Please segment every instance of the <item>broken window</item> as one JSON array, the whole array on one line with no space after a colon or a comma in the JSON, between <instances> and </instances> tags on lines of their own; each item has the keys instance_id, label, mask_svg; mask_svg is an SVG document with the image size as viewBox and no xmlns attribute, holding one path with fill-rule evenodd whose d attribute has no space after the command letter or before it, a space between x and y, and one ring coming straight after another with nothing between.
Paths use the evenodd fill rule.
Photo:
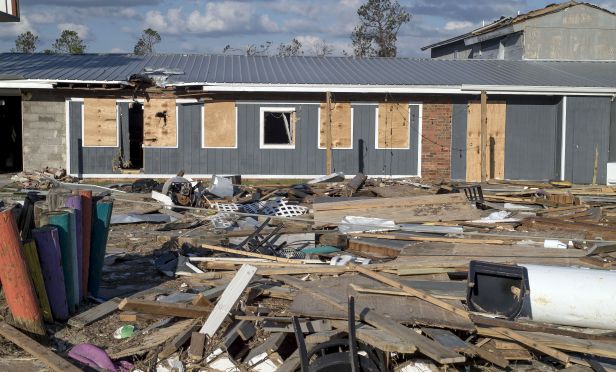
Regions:
<instances>
[{"instance_id":1,"label":"broken window","mask_svg":"<svg viewBox=\"0 0 616 372\"><path fill-rule=\"evenodd\" d=\"M261 108L261 148L295 148L295 108Z\"/></svg>"}]
</instances>

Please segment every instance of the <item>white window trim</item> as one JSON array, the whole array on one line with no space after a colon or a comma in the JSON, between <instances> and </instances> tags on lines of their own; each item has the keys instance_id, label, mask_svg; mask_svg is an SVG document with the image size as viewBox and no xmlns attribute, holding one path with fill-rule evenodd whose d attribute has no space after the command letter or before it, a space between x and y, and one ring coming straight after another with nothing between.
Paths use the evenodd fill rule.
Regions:
<instances>
[{"instance_id":1,"label":"white window trim","mask_svg":"<svg viewBox=\"0 0 616 372\"><path fill-rule=\"evenodd\" d=\"M183 103L195 103L199 101L193 100L185 100L179 99L181 100L176 100L175 111L176 134L176 141L175 146L145 146L145 140L141 148L148 149L178 149L179 147L180 128L179 117L179 105ZM144 124L144 135L145 133L145 122ZM145 155L144 160L145 162Z\"/></svg>"},{"instance_id":2,"label":"white window trim","mask_svg":"<svg viewBox=\"0 0 616 372\"><path fill-rule=\"evenodd\" d=\"M275 144L277 145L270 145L264 144L264 113L267 112L290 113L296 112L296 107L260 107L260 149L295 149L297 140L297 128L295 128L295 139L293 144L289 145Z\"/></svg>"},{"instance_id":3,"label":"white window trim","mask_svg":"<svg viewBox=\"0 0 616 372\"><path fill-rule=\"evenodd\" d=\"M351 146L349 147L333 147L332 145L332 150L352 150L354 145L354 109L351 105L351 119L350 117L351 124L350 122L351 128ZM318 113L317 136L317 143L318 149L326 149L326 146L321 146L321 134L320 130L321 118L321 110L319 107Z\"/></svg>"},{"instance_id":4,"label":"white window trim","mask_svg":"<svg viewBox=\"0 0 616 372\"><path fill-rule=\"evenodd\" d=\"M407 139L408 147L379 147L379 124L380 126L379 117L379 107L377 106L375 110L375 123L376 121L375 130L375 149L380 150L407 150L411 149L411 106L415 105L419 107L419 116L418 121L421 121L421 112L422 107L421 104L409 103L407 108L408 112L407 132L407 136L408 140ZM421 122L418 124L421 128Z\"/></svg>"},{"instance_id":5,"label":"white window trim","mask_svg":"<svg viewBox=\"0 0 616 372\"><path fill-rule=\"evenodd\" d=\"M75 102L82 102L81 119L81 130L82 148L120 148L120 139L119 141L120 133L120 123L118 105L117 99L115 104L116 116L116 142L114 146L103 146L85 145L85 102L84 98L71 98L68 100Z\"/></svg>"},{"instance_id":6,"label":"white window trim","mask_svg":"<svg viewBox=\"0 0 616 372\"><path fill-rule=\"evenodd\" d=\"M207 102L202 105L201 112L201 149L238 149L238 107L236 102L235 109L235 146L205 146L205 137L206 133L205 128L205 106Z\"/></svg>"}]
</instances>

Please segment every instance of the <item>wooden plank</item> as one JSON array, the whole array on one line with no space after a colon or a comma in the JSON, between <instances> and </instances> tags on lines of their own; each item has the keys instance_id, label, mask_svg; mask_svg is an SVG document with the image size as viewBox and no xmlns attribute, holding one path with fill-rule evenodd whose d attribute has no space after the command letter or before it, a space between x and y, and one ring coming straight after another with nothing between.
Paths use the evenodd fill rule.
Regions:
<instances>
[{"instance_id":1,"label":"wooden plank","mask_svg":"<svg viewBox=\"0 0 616 372\"><path fill-rule=\"evenodd\" d=\"M377 137L378 147L382 149L406 149L410 147L410 134L409 107L408 103L402 103L398 102L390 103L380 102L378 108L378 128Z\"/></svg>"},{"instance_id":2,"label":"wooden plank","mask_svg":"<svg viewBox=\"0 0 616 372\"><path fill-rule=\"evenodd\" d=\"M84 112L83 135L83 146L97 146L116 147L118 144L118 135L117 104L115 99L103 98L85 98L83 108Z\"/></svg>"},{"instance_id":3,"label":"wooden plank","mask_svg":"<svg viewBox=\"0 0 616 372\"><path fill-rule=\"evenodd\" d=\"M169 344L165 346L163 350L158 354L158 359L164 359L168 357L177 351L191 339L191 335L199 329L198 322L199 321L195 320L188 327L179 333L177 335Z\"/></svg>"},{"instance_id":4,"label":"wooden plank","mask_svg":"<svg viewBox=\"0 0 616 372\"><path fill-rule=\"evenodd\" d=\"M368 345L374 346L380 350L387 352L403 353L408 354L413 354L417 349L414 345L404 341L384 331L362 323L358 322L356 324L356 335L358 340L363 342ZM348 321L334 320L331 324L339 331L348 332ZM312 335L305 337L308 339Z\"/></svg>"},{"instance_id":5,"label":"wooden plank","mask_svg":"<svg viewBox=\"0 0 616 372\"><path fill-rule=\"evenodd\" d=\"M416 236L404 234L369 233L350 233L348 234L354 237L393 240L415 241L430 242L453 243L478 244L509 244L505 241L496 239L483 239L461 238L432 237L420 236Z\"/></svg>"},{"instance_id":6,"label":"wooden plank","mask_svg":"<svg viewBox=\"0 0 616 372\"><path fill-rule=\"evenodd\" d=\"M348 286L359 293L365 293L378 294L398 296L405 296L416 297L414 296L402 291L377 289L365 288L352 283ZM467 298L462 296L438 295L432 295L436 298L441 299L460 300L464 300Z\"/></svg>"},{"instance_id":7,"label":"wooden plank","mask_svg":"<svg viewBox=\"0 0 616 372\"><path fill-rule=\"evenodd\" d=\"M509 364L507 360L498 354L486 351L479 348L474 345L464 341L450 331L449 330L432 328L422 328L422 332L426 334L431 338L446 347L471 357L478 356L485 360L502 368L507 368Z\"/></svg>"},{"instance_id":8,"label":"wooden plank","mask_svg":"<svg viewBox=\"0 0 616 372\"><path fill-rule=\"evenodd\" d=\"M334 149L347 149L352 148L352 133L351 110L351 104L348 102L337 102L332 104L331 117L331 147ZM327 148L327 138L328 116L328 107L327 103L321 103L320 108L319 144L319 148Z\"/></svg>"},{"instance_id":9,"label":"wooden plank","mask_svg":"<svg viewBox=\"0 0 616 372\"><path fill-rule=\"evenodd\" d=\"M503 101L492 101L487 104L487 129L485 145L486 163L487 178L504 179L504 162L506 115L506 103ZM467 116L467 168L466 181L471 182L477 182L481 181L481 104L478 102L469 102Z\"/></svg>"},{"instance_id":10,"label":"wooden plank","mask_svg":"<svg viewBox=\"0 0 616 372\"><path fill-rule=\"evenodd\" d=\"M406 327L394 321L366 308L356 312L358 318L363 321L394 336L399 338L403 341L416 346L421 353L442 364L458 363L466 361L464 357L452 351L429 339L410 330ZM281 280L287 284L309 293L320 300L328 303L341 311L346 311L346 305L341 303L335 298L321 292L308 287L300 280L289 276L276 276L276 279Z\"/></svg>"},{"instance_id":11,"label":"wooden plank","mask_svg":"<svg viewBox=\"0 0 616 372\"><path fill-rule=\"evenodd\" d=\"M325 118L326 122L325 130L326 136L326 147L325 145L326 153L326 174L330 174L333 173L333 165L332 142L332 109L331 105L332 103L332 99L331 92L327 91L326 94L326 105L327 109Z\"/></svg>"},{"instance_id":12,"label":"wooden plank","mask_svg":"<svg viewBox=\"0 0 616 372\"><path fill-rule=\"evenodd\" d=\"M230 253L243 256L261 258L273 261L280 262L296 264L301 264L301 261L299 260L288 259L274 256L256 253L244 251L228 248L216 246L208 244L202 244L201 247L202 248L208 249L220 252Z\"/></svg>"},{"instance_id":13,"label":"wooden plank","mask_svg":"<svg viewBox=\"0 0 616 372\"><path fill-rule=\"evenodd\" d=\"M204 104L204 117L203 143L205 147L218 148L235 148L237 145L236 105L234 101L217 101L215 102L208 102Z\"/></svg>"},{"instance_id":14,"label":"wooden plank","mask_svg":"<svg viewBox=\"0 0 616 372\"><path fill-rule=\"evenodd\" d=\"M122 299L114 298L99 305L93 307L88 310L77 315L73 317L68 320L68 324L73 327L80 329L99 320L108 315L116 311Z\"/></svg>"},{"instance_id":15,"label":"wooden plank","mask_svg":"<svg viewBox=\"0 0 616 372\"><path fill-rule=\"evenodd\" d=\"M372 198L344 201L337 201L318 203L313 204L314 211L350 210L357 209L365 209L395 207L403 207L407 208L430 205L442 205L461 204L468 205L469 203L463 193L454 193L450 194L428 195L404 197L384 198Z\"/></svg>"},{"instance_id":16,"label":"wooden plank","mask_svg":"<svg viewBox=\"0 0 616 372\"><path fill-rule=\"evenodd\" d=\"M351 264L351 266L355 268L355 270L367 276L386 284L399 289L413 296L417 297L434 305L454 313L465 318L469 319L469 313L462 309L458 308L423 291L413 288L398 281L390 278L384 275L358 265Z\"/></svg>"},{"instance_id":17,"label":"wooden plank","mask_svg":"<svg viewBox=\"0 0 616 372\"><path fill-rule=\"evenodd\" d=\"M210 314L212 308L200 306L195 306L191 304L179 303L166 303L160 302L126 298L118 305L118 309L122 310L133 311L150 314L191 318L195 318L207 316Z\"/></svg>"},{"instance_id":18,"label":"wooden plank","mask_svg":"<svg viewBox=\"0 0 616 372\"><path fill-rule=\"evenodd\" d=\"M570 362L570 356L564 353L546 345L538 342L529 337L505 328L499 327L493 329L493 331L504 335L533 349L551 357L561 362L566 366L569 366Z\"/></svg>"},{"instance_id":19,"label":"wooden plank","mask_svg":"<svg viewBox=\"0 0 616 372\"><path fill-rule=\"evenodd\" d=\"M191 340L190 346L188 352L189 357L194 360L200 360L203 356L206 340L206 335L198 332L192 332L190 340Z\"/></svg>"},{"instance_id":20,"label":"wooden plank","mask_svg":"<svg viewBox=\"0 0 616 372\"><path fill-rule=\"evenodd\" d=\"M144 147L176 147L178 144L176 115L176 99L165 99L153 98L143 104L144 121Z\"/></svg>"},{"instance_id":21,"label":"wooden plank","mask_svg":"<svg viewBox=\"0 0 616 372\"><path fill-rule=\"evenodd\" d=\"M111 359L114 360L130 356L144 354L157 348L179 335L187 329L192 327L194 320L190 319L180 321L165 328L159 328L145 335L138 345L134 347L127 348L121 344L113 347L113 349L107 351Z\"/></svg>"},{"instance_id":22,"label":"wooden plank","mask_svg":"<svg viewBox=\"0 0 616 372\"><path fill-rule=\"evenodd\" d=\"M228 314L252 279L257 270L256 267L248 265L243 265L229 284L225 290L203 326L199 332L206 334L210 337L214 335Z\"/></svg>"},{"instance_id":23,"label":"wooden plank","mask_svg":"<svg viewBox=\"0 0 616 372\"><path fill-rule=\"evenodd\" d=\"M49 349L41 345L15 328L4 322L0 322L0 335L7 339L21 348L46 365L50 369L57 372L78 372L82 370L54 353Z\"/></svg>"}]
</instances>

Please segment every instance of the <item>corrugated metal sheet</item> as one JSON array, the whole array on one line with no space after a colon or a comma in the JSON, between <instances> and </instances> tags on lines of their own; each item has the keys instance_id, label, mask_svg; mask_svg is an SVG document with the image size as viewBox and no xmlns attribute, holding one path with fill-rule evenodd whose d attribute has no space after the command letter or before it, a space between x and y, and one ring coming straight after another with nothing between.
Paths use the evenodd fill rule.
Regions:
<instances>
[{"instance_id":1,"label":"corrugated metal sheet","mask_svg":"<svg viewBox=\"0 0 616 372\"><path fill-rule=\"evenodd\" d=\"M219 55L190 55L176 54L143 56L108 54L62 55L28 54L8 54L0 54L0 76L20 75L27 79L36 79L56 81L126 81L131 74L142 73L145 68L181 70L184 74L171 76L169 81L175 83L213 84L217 83L240 84L272 84L291 85L295 84L336 85L457 86L464 85L487 85L616 88L616 62L575 62L480 60L443 60L388 58L316 57L278 57Z\"/></svg>"}]
</instances>

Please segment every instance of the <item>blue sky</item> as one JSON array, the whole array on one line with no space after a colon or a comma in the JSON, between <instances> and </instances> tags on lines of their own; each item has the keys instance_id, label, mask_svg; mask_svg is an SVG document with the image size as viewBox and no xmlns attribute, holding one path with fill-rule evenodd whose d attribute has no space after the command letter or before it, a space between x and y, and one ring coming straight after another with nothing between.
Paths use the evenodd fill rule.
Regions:
<instances>
[{"instance_id":1,"label":"blue sky","mask_svg":"<svg viewBox=\"0 0 616 372\"><path fill-rule=\"evenodd\" d=\"M15 35L30 30L40 36L39 50L49 48L62 29L74 29L86 40L88 52L106 53L111 52L131 52L142 29L150 27L160 32L163 40L156 48L156 52L220 53L227 44L239 49L251 44L259 45L269 40L275 45L298 37L309 55L317 44L324 42L332 46L338 55L344 50L351 52L350 33L358 21L356 10L366 0L125 0L21 0L22 21L18 23L0 23L0 51L9 51L14 45ZM467 31L499 18L545 6L554 1L530 0L510 0L506 2L491 0L398 0L412 15L412 21L400 30L398 42L398 55L408 57L426 57L420 47ZM616 12L616 0L598 0L596 4Z\"/></svg>"}]
</instances>

